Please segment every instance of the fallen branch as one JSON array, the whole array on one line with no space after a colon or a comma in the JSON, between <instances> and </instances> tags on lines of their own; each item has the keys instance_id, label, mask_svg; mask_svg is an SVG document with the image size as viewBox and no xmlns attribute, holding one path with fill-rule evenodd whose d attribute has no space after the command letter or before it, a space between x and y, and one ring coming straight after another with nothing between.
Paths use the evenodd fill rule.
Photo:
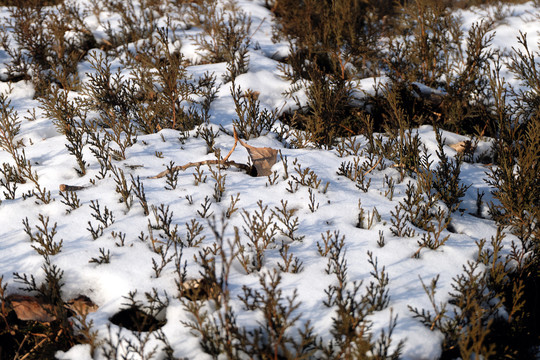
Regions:
<instances>
[{"instance_id":1,"label":"fallen branch","mask_svg":"<svg viewBox=\"0 0 540 360\"><path fill-rule=\"evenodd\" d=\"M237 163L233 161L228 161L228 159L232 153L235 149L239 140L235 128L234 131L234 137L235 141L233 146L227 155L223 159L207 160L196 162L191 162L187 164L180 166L176 166L171 169L165 170L154 176L149 177L149 179L156 179L161 178L165 176L171 172L175 172L180 170L184 171L189 168L204 165L212 165L233 166L239 168L248 172L251 171L251 167L245 164Z\"/></svg>"},{"instance_id":2,"label":"fallen branch","mask_svg":"<svg viewBox=\"0 0 540 360\"><path fill-rule=\"evenodd\" d=\"M208 160L196 162L191 162L187 164L180 166L176 166L171 169L167 169L154 176L148 177L150 179L156 179L161 178L165 176L171 172L179 171L180 170L184 171L188 168L203 165L212 165L233 166L239 168L248 172L251 171L251 167L246 164L238 163L231 161L225 161L215 159L217 160Z\"/></svg>"},{"instance_id":3,"label":"fallen branch","mask_svg":"<svg viewBox=\"0 0 540 360\"><path fill-rule=\"evenodd\" d=\"M180 166L176 166L171 169L167 169L154 176L149 177L149 179L154 179L161 178L172 172L175 172L180 170L184 171L188 168L203 165L210 165L233 166L246 171L248 174L255 170L256 172L256 176L267 176L271 174L271 168L277 160L277 150L267 147L262 147L260 148L252 146L239 139L235 128L233 128L233 132L235 143L227 155L223 159L207 160L197 162L193 162ZM248 154L252 161L253 166L249 166L249 165L228 160L231 155L236 148L238 141L248 152Z\"/></svg>"}]
</instances>

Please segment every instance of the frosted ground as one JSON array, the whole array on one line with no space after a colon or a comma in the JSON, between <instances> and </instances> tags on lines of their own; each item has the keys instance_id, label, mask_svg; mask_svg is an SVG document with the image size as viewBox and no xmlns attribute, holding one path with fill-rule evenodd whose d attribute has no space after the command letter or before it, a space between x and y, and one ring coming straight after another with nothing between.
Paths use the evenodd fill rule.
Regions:
<instances>
[{"instance_id":1,"label":"frosted ground","mask_svg":"<svg viewBox=\"0 0 540 360\"><path fill-rule=\"evenodd\" d=\"M318 254L317 245L323 233L338 231L345 239L349 281L364 281L364 288L372 279L368 252L372 252L380 269L384 266L389 278L389 307L370 316L374 337L387 327L392 314L398 316L392 344L404 339L403 359L436 359L441 351L442 334L426 327L414 318L408 306L432 309L422 285L439 275L437 301L445 301L451 289L452 278L461 272L463 264L473 259L477 251L475 241L495 235L497 227L492 220L475 217L477 192L485 192L484 201L491 202L490 187L484 182L489 166L477 163L463 163L461 181L470 186L451 222L454 229L445 245L436 250L422 249L419 258L411 257L418 249L418 237L395 237L390 231L390 213L404 196L409 178L398 184L399 172L391 163L383 172L376 169L368 174L372 184L367 192L361 192L351 180L337 174L340 163L354 159L352 155L340 157L336 149L289 148L279 141L275 132L247 141L252 146L280 149L282 155L271 169L277 173L277 182L270 186L268 177L252 177L233 167L222 171L226 176L225 191L221 203L213 199L215 181L211 177L209 167L202 167L208 177L206 183L194 184L194 167L179 173L177 189L166 190L166 178L150 179L173 161L177 165L216 158L214 153L208 154L205 140L195 136L195 129L184 142L178 132L166 129L152 135L139 135L137 143L128 149L126 159L115 163L127 176L141 177L149 205L169 207L183 237L185 225L195 219L205 228L200 235L205 237L199 248L187 247L183 249L183 259L187 261L187 278L199 278L200 267L192 260L201 248L216 241L207 220L199 215L206 197L212 200L210 210L218 223L234 197L239 193L238 210L228 219L224 239L233 239L235 226L240 230L241 239L245 242L243 210L252 213L258 209L258 200L273 210L285 201L299 219L298 235L304 239L290 243L290 252L302 262L303 270L298 273L282 273L281 289L286 297L298 293L300 322L310 321L320 336L329 337L333 312L322 304L326 299L325 289L337 279L325 272L328 260ZM32 198L24 200L22 194L33 188L30 184L20 185L16 199L2 201L0 208L0 273L9 284L8 293L20 292L13 272L32 274L41 280L43 259L32 247L21 220L27 218L32 227L38 224L38 215L48 216L51 224L58 223L56 239L63 239L62 251L50 258L64 273L63 297L68 300L82 293L98 305L98 310L88 316L100 338L108 337L108 326L117 331L108 319L124 307L129 292L137 290L137 299L144 302L144 293L155 290L162 296L168 295L169 305L161 316L167 321L162 329L178 358L209 359L202 351L197 337L182 322L191 321L190 315L177 297L175 262L168 263L157 278L151 261L161 262L160 256L153 251L150 242L138 239L141 232L148 234L148 219L155 223L152 212L146 217L136 198L129 212L119 198L113 176L90 183L99 172L99 165L87 146L83 155L90 165L87 174L80 178L75 170L76 163L65 147L66 139L43 114L30 83L20 82L11 85L9 97L22 122L19 136L41 186L51 191L54 201L45 205L36 203ZM290 85L281 78L275 54L287 54L287 43L272 43L272 13L264 7L264 1L238 1L239 6L252 16L252 46L249 51L249 72L236 78L236 85L259 92L261 106L270 109L287 109L295 104L281 95ZM527 32L529 44L537 44L540 39L538 9L531 3L504 7L505 18L496 25L493 48L510 50L517 42L518 31ZM232 302L240 324L249 328L262 316L259 312L245 310L237 297L244 287L259 288L258 272L247 274L239 263L234 262L229 281ZM223 83L211 108L211 126L216 131L221 127L232 133L232 122L236 116L229 83ZM87 229L89 221L96 225L90 206L96 200L114 214L115 221L95 241ZM300 186L294 194L288 191L290 177L296 175L293 162L312 170L322 182L321 188L311 192L307 186ZM59 193L59 184L88 187L77 192L82 206L68 214ZM474 8L461 12L465 31L474 23L495 13L494 8ZM194 28L185 32L178 30L183 42L181 50L187 58L196 62L200 55L189 36L199 31ZM368 229L358 229L359 200L364 211L372 212L375 206L382 219ZM196 78L207 71L215 73L221 83L226 64L189 66L188 71ZM91 359L89 345L77 345L68 351L56 354L59 359ZM433 130L429 125L416 130L434 160L437 144ZM263 271L275 270L281 260L278 245L265 251ZM469 138L444 131L445 151L450 157L457 153L450 145ZM221 131L216 140L216 147L225 155L234 144L234 138ZM105 37L104 28L93 14L84 19L88 27L98 39ZM248 163L248 152L239 145L229 159L241 163ZM397 180L392 201L386 195L385 177ZM100 248L110 252L110 263L100 264L89 261L100 256ZM92 71L87 62L82 62L79 69L83 82L89 78L85 73ZM359 90L372 91L373 79L366 79L359 84ZM489 149L491 139L483 139L476 150L478 154ZM0 74L5 70L6 52L0 49ZM0 151L0 163L13 161L8 153ZM115 246L120 232L125 234L125 246ZM35 111L36 119L31 121L24 119L28 111ZM0 81L0 91L7 93L10 85ZM286 174L282 158L287 158L289 179L285 180ZM380 232L385 236L385 247L378 246ZM506 250L513 237L509 235L505 238ZM357 136L358 143L365 145L365 138ZM104 358L99 349L93 358ZM487 217L487 205L480 210ZM129 337L129 330L123 330L122 334ZM507 74L509 83L517 83ZM111 25L119 19L111 18ZM0 10L7 17L5 8Z\"/></svg>"}]
</instances>

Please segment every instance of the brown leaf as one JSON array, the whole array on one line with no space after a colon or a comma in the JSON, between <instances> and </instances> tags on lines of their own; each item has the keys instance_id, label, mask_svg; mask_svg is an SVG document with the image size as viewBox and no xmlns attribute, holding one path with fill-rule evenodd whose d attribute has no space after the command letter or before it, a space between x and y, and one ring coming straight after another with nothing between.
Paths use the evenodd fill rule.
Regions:
<instances>
[{"instance_id":1,"label":"brown leaf","mask_svg":"<svg viewBox=\"0 0 540 360\"><path fill-rule=\"evenodd\" d=\"M188 299L193 301L204 300L217 297L218 300L220 300L221 296L218 289L215 284L211 284L208 280L202 279L191 279L186 281L182 285L182 296Z\"/></svg>"},{"instance_id":2,"label":"brown leaf","mask_svg":"<svg viewBox=\"0 0 540 360\"><path fill-rule=\"evenodd\" d=\"M257 172L257 176L266 176L271 175L272 171L271 170L272 166L276 163L278 151L275 149L267 147L254 147L246 143L239 139L240 144L246 148L254 166Z\"/></svg>"},{"instance_id":3,"label":"brown leaf","mask_svg":"<svg viewBox=\"0 0 540 360\"><path fill-rule=\"evenodd\" d=\"M440 106L444 100L448 95L440 91L426 86L421 84L414 84L413 82L412 86L413 90L429 104L436 107Z\"/></svg>"},{"instance_id":4,"label":"brown leaf","mask_svg":"<svg viewBox=\"0 0 540 360\"><path fill-rule=\"evenodd\" d=\"M466 141L457 142L459 143L448 145L459 153L473 153L475 149L471 141L469 140L464 140Z\"/></svg>"},{"instance_id":5,"label":"brown leaf","mask_svg":"<svg viewBox=\"0 0 540 360\"><path fill-rule=\"evenodd\" d=\"M9 301L19 320L27 321L51 322L56 320L56 318L53 314L53 306L42 301L34 297L22 295L11 295L6 299Z\"/></svg>"},{"instance_id":6,"label":"brown leaf","mask_svg":"<svg viewBox=\"0 0 540 360\"><path fill-rule=\"evenodd\" d=\"M76 314L80 316L85 316L90 313L97 311L98 307L91 299L84 295L79 295L79 296L71 300L66 303L66 307L72 311Z\"/></svg>"},{"instance_id":7,"label":"brown leaf","mask_svg":"<svg viewBox=\"0 0 540 360\"><path fill-rule=\"evenodd\" d=\"M248 89L245 93L240 96L256 101L256 99L257 101L260 95L260 92L258 91L254 91L250 89Z\"/></svg>"}]
</instances>

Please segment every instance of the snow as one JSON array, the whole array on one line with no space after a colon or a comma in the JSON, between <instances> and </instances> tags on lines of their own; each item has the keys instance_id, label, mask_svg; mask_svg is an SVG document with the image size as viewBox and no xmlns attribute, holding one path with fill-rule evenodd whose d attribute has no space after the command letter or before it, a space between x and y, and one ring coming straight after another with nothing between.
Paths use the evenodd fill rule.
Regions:
<instances>
[{"instance_id":1,"label":"snow","mask_svg":"<svg viewBox=\"0 0 540 360\"><path fill-rule=\"evenodd\" d=\"M92 360L90 353L90 345L83 344L79 345L76 345L66 352L62 351L58 351L55 355L57 359L62 360L69 360L73 359L86 360Z\"/></svg>"},{"instance_id":2,"label":"snow","mask_svg":"<svg viewBox=\"0 0 540 360\"><path fill-rule=\"evenodd\" d=\"M335 283L335 277L324 272L328 261L317 253L317 243L326 232L338 230L345 238L349 280L369 282L371 278L367 252L371 251L389 275L389 307L372 315L374 337L387 328L391 312L398 318L392 341L406 340L402 359L434 359L440 355L443 335L436 331L431 331L414 318L407 306L429 309L431 305L422 287L421 279L426 284L439 274L437 301L448 299L453 279L477 252L475 241L495 235L497 227L493 221L475 217L477 191L485 193L484 201L491 201L490 189L484 180L489 167L479 164L463 164L461 176L463 183L471 185L461 204L463 211L454 213L452 224L456 233L443 232L450 237L447 243L437 250L422 249L420 259L410 257L417 251L419 236L403 239L390 233L390 212L404 196L408 178L397 184L393 201L384 196L384 176L400 178L395 168L370 172L371 186L367 192L360 192L352 181L335 173L342 162L352 160L352 156L340 158L335 150L299 149L285 148L274 132L248 141L253 146L279 148L287 159L289 176L295 175L293 160L303 168L310 168L323 181L320 189L314 191L318 208L314 213L308 209L309 189L301 186L296 193L289 193L283 162L279 159L273 168L280 177L276 185L269 185L266 177L255 178L233 168L221 171L226 175L226 190L221 203L212 201L211 210L218 218L229 206L231 196L240 193L239 209L228 222L224 239L233 239L235 226L241 231L246 226L240 213L257 211L259 200L273 210L285 200L300 219L298 235L305 236L304 241L292 243L290 251L302 261L304 270L297 274L284 273L280 287L286 297L297 291L302 322L310 320L319 335L328 337L334 314L323 305L328 286ZM21 185L14 200L3 200L0 206L0 270L11 294L19 291L13 272L32 274L42 280L42 257L36 253L23 229L22 220L27 218L32 228L38 225L39 213L49 217L50 225L58 223L56 241L63 240L62 252L51 257L53 263L64 271L63 297L67 300L84 293L100 307L89 318L102 339L108 335L109 318L121 309L129 292L136 290L141 301L143 293L157 289L160 294L167 293L171 299L166 311L167 323L162 329L178 358L210 359L203 353L196 336L181 323L191 319L176 295L174 263L169 263L157 279L152 268L152 260L161 261L149 244L138 239L141 232L148 234L148 220L155 222L152 212L146 217L136 198L130 211L119 200L113 176L89 184L99 171L99 164L86 146L84 156L89 163L88 174L80 178L75 171L76 163L65 147L66 140L39 108L31 84L19 81L8 96L22 121L20 138L41 186L49 189L54 200L49 204L36 205L32 198L23 201L22 194L33 188L31 184ZM168 205L183 237L186 224L195 218L204 228L204 247L215 241L208 222L197 214L206 196L212 198L214 183L207 167L201 167L209 177L205 184L194 185L193 168L180 172L177 189L165 190L165 178L150 180L172 161L177 165L215 158L215 154L207 154L205 142L192 131L185 143L179 141L180 133L165 129L156 134L138 136L138 142L127 150L127 159L115 163L127 176L139 177L144 184L148 205ZM253 36L250 51L250 71L237 77L235 84L245 90L259 91L261 106L272 110L295 105L281 94L290 86L281 76L275 58L287 55L287 43L272 43L272 14L264 6L264 1L240 1L239 6L251 15ZM530 45L539 42L537 10L531 2L521 5L511 5L509 16L495 26L494 49L508 50L517 46L516 38L520 31L527 32ZM259 287L257 274L246 274L239 264L234 263L230 278L231 296L240 324L254 325L258 314L243 310L238 298L243 286ZM222 83L211 111L211 125L216 132L222 126L229 131L236 116L230 92L231 83ZM89 221L96 226L89 204L98 200L102 210L106 207L114 213L115 221L100 238L93 240L87 229ZM82 206L68 214L57 189L60 184L89 186L78 193ZM103 22L118 24L119 18L103 12L98 16L89 14L85 21L98 40L105 37ZM370 229L357 229L359 199L366 212L376 208L383 219ZM92 358L89 345L77 345L67 351L56 353L57 359L103 359L99 352ZM432 126L422 126L416 130L436 165L437 144ZM488 7L459 11L466 31L475 22L490 15ZM214 72L221 83L226 63L189 66L189 73L197 78L207 71ZM197 277L200 269L192 260L200 248L185 248L183 259L188 261L188 277ZM185 35L181 49L186 58L193 61L200 59L195 44ZM215 146L225 155L234 144L233 137L220 131ZM277 248L267 249L264 271L275 268L281 259ZM469 138L444 131L446 153L451 157L457 152L448 146ZM362 91L370 92L385 79L367 78L358 84ZM89 263L90 259L99 257L101 248L110 251L110 264ZM239 146L229 159L244 163L248 160L247 150ZM89 78L83 74L93 71L86 60L79 65L82 82ZM126 234L125 246L116 246L113 232ZM478 143L478 153L489 149L491 142L487 139ZM0 71L4 72L7 54L0 49ZM384 233L386 245L380 249L377 244L380 230ZM13 162L9 154L0 151L0 162ZM36 110L36 119L31 121L24 119L30 109ZM0 81L0 91L8 93L8 85ZM328 182L328 191L324 193L320 190ZM359 135L357 140L365 145L365 139ZM186 196L192 196L193 204L189 204ZM198 29L190 29L187 34L197 33ZM504 241L506 245L512 240L509 235ZM143 165L137 169L128 165Z\"/></svg>"}]
</instances>

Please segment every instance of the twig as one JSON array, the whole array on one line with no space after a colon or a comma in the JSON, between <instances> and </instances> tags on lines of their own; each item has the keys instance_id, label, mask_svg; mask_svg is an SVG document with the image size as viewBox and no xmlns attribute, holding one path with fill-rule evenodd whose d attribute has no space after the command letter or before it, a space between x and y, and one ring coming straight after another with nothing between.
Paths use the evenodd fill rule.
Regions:
<instances>
[{"instance_id":1,"label":"twig","mask_svg":"<svg viewBox=\"0 0 540 360\"><path fill-rule=\"evenodd\" d=\"M132 165L126 164L123 165L131 169L132 170L134 170L138 168L143 168L144 166L145 165L136 164Z\"/></svg>"},{"instance_id":2,"label":"twig","mask_svg":"<svg viewBox=\"0 0 540 360\"><path fill-rule=\"evenodd\" d=\"M341 127L352 134L353 135L355 135L355 132L349 128L344 125L340 124L338 125Z\"/></svg>"},{"instance_id":3,"label":"twig","mask_svg":"<svg viewBox=\"0 0 540 360\"><path fill-rule=\"evenodd\" d=\"M415 258L419 257L419 255L421 251L425 246L423 243L419 248L411 257L411 258ZM433 330L433 329L434 328L430 329Z\"/></svg>"},{"instance_id":4,"label":"twig","mask_svg":"<svg viewBox=\"0 0 540 360\"><path fill-rule=\"evenodd\" d=\"M432 332L434 328L437 321L442 317L442 313L438 313L434 320L433 321L431 325L430 329Z\"/></svg>"},{"instance_id":5,"label":"twig","mask_svg":"<svg viewBox=\"0 0 540 360\"><path fill-rule=\"evenodd\" d=\"M30 334L26 333L23 339L19 345L19 347L17 351L16 352L15 357L16 359L19 355L19 352L22 348L27 339L29 338Z\"/></svg>"},{"instance_id":6,"label":"twig","mask_svg":"<svg viewBox=\"0 0 540 360\"><path fill-rule=\"evenodd\" d=\"M235 149L237 145L239 139L235 128L233 127L234 140L235 140L233 147L231 149L227 155L221 160L224 162L226 162L231 155L232 153Z\"/></svg>"},{"instance_id":7,"label":"twig","mask_svg":"<svg viewBox=\"0 0 540 360\"><path fill-rule=\"evenodd\" d=\"M363 177L364 176L370 173L381 161L383 157L381 155L378 160L375 164L376 165L372 166L366 173L364 173Z\"/></svg>"},{"instance_id":8,"label":"twig","mask_svg":"<svg viewBox=\"0 0 540 360\"><path fill-rule=\"evenodd\" d=\"M257 33L264 22L265 22L266 18L267 17L263 18L259 25L258 26L253 33L249 36L248 40L251 41L252 37Z\"/></svg>"},{"instance_id":9,"label":"twig","mask_svg":"<svg viewBox=\"0 0 540 360\"><path fill-rule=\"evenodd\" d=\"M23 360L29 357L33 351L37 350L47 339L48 338L45 338L42 340L36 345L28 352L23 356L19 359L22 360Z\"/></svg>"}]
</instances>

